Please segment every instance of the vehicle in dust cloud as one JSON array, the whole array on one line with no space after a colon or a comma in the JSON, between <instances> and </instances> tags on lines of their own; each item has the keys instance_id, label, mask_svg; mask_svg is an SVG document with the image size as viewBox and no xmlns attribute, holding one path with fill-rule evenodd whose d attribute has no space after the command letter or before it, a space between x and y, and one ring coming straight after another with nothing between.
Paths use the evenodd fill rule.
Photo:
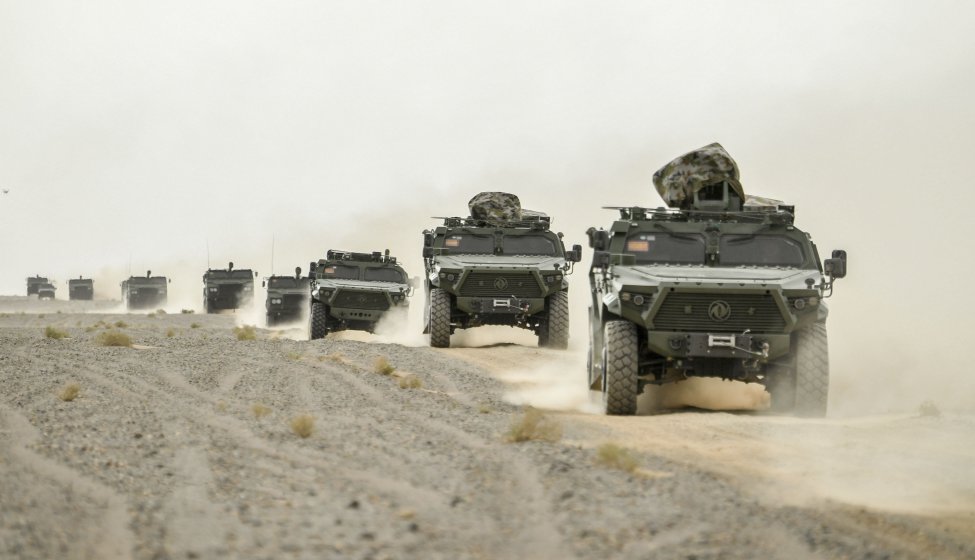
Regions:
<instances>
[{"instance_id":1,"label":"vehicle in dust cloud","mask_svg":"<svg viewBox=\"0 0 975 560\"><path fill-rule=\"evenodd\" d=\"M322 339L330 332L344 330L358 330L373 332L377 324L385 314L395 309L407 309L413 289L406 272L387 251L367 253L336 250L327 250L326 257L310 264L310 339Z\"/></svg>"},{"instance_id":2,"label":"vehicle in dust cloud","mask_svg":"<svg viewBox=\"0 0 975 560\"><path fill-rule=\"evenodd\" d=\"M294 276L271 275L262 283L266 290L266 325L270 327L280 323L299 320L308 309L310 293L310 278L301 276L301 267L296 267Z\"/></svg>"},{"instance_id":3,"label":"vehicle in dust cloud","mask_svg":"<svg viewBox=\"0 0 975 560\"><path fill-rule=\"evenodd\" d=\"M121 295L123 303L127 310L155 309L165 306L168 300L168 285L170 281L164 276L152 276L152 271L147 271L146 276L132 276L121 282Z\"/></svg>"},{"instance_id":4,"label":"vehicle in dust cloud","mask_svg":"<svg viewBox=\"0 0 975 560\"><path fill-rule=\"evenodd\" d=\"M621 216L606 230L589 228L589 243L594 252L590 275L591 293L588 369L590 388L602 391L608 414L625 415L636 413L637 397L646 385L678 382L694 375L765 384L774 410L808 416L826 415L829 375L825 298L831 296L834 280L846 276L846 252L836 251L822 263L811 237L794 225L795 208L771 199L746 196L739 181L737 163L716 143L676 159L653 175L656 189L671 208L615 207Z\"/></svg>"},{"instance_id":5,"label":"vehicle in dust cloud","mask_svg":"<svg viewBox=\"0 0 975 560\"><path fill-rule=\"evenodd\" d=\"M48 282L43 282L36 285L36 293L39 300L55 300L56 287L52 283Z\"/></svg>"},{"instance_id":6,"label":"vehicle in dust cloud","mask_svg":"<svg viewBox=\"0 0 975 560\"><path fill-rule=\"evenodd\" d=\"M230 262L227 269L208 269L203 276L203 305L206 313L214 313L221 310L234 310L252 305L254 295L254 279L258 273L249 269L234 269L234 263Z\"/></svg>"},{"instance_id":7,"label":"vehicle in dust cloud","mask_svg":"<svg viewBox=\"0 0 975 560\"><path fill-rule=\"evenodd\" d=\"M27 278L27 296L34 295L38 294L38 289L41 285L50 283L48 277L43 277L36 275L37 276Z\"/></svg>"},{"instance_id":8,"label":"vehicle in dust cloud","mask_svg":"<svg viewBox=\"0 0 975 560\"><path fill-rule=\"evenodd\" d=\"M581 259L581 245L566 251L561 233L551 232L551 219L543 213L522 209L518 197L508 193L487 192L478 194L469 201L470 216L465 218L453 217L443 218L443 225L423 232L424 240L423 253L426 275L426 320L424 332L429 334L432 347L449 347L451 335L458 329L468 329L486 325L505 325L530 330L537 335L539 346L563 349L567 347L569 335L568 277L574 264Z\"/></svg>"},{"instance_id":9,"label":"vehicle in dust cloud","mask_svg":"<svg viewBox=\"0 0 975 560\"><path fill-rule=\"evenodd\" d=\"M76 279L71 279L68 281L69 295L69 300L93 300L93 280L80 277Z\"/></svg>"}]
</instances>

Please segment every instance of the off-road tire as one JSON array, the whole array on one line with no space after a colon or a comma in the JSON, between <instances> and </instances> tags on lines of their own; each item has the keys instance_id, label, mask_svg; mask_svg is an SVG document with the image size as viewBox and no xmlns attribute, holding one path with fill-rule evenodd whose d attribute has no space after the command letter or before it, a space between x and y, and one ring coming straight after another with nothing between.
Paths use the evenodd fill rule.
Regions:
<instances>
[{"instance_id":1,"label":"off-road tire","mask_svg":"<svg viewBox=\"0 0 975 560\"><path fill-rule=\"evenodd\" d=\"M325 304L318 302L311 303L310 320L310 339L315 340L324 338L328 334L327 311Z\"/></svg>"},{"instance_id":2,"label":"off-road tire","mask_svg":"<svg viewBox=\"0 0 975 560\"><path fill-rule=\"evenodd\" d=\"M430 346L437 348L448 348L450 344L451 326L450 328L451 308L450 295L442 289L438 288L433 288L430 292L429 326L430 332Z\"/></svg>"},{"instance_id":3,"label":"off-road tire","mask_svg":"<svg viewBox=\"0 0 975 560\"><path fill-rule=\"evenodd\" d=\"M563 350L568 347L569 329L569 311L568 292L561 291L551 296L548 301L548 308L540 323L538 332L539 346Z\"/></svg>"},{"instance_id":4,"label":"off-road tire","mask_svg":"<svg viewBox=\"0 0 975 560\"><path fill-rule=\"evenodd\" d=\"M822 417L826 415L828 399L829 376L828 341L825 323L815 323L812 327L799 331L796 336L795 359L795 415L809 417Z\"/></svg>"},{"instance_id":5,"label":"off-road tire","mask_svg":"<svg viewBox=\"0 0 975 560\"><path fill-rule=\"evenodd\" d=\"M276 322L275 317L273 314L268 313L267 315L266 313L266 326L268 327L272 327L274 326Z\"/></svg>"},{"instance_id":6,"label":"off-road tire","mask_svg":"<svg viewBox=\"0 0 975 560\"><path fill-rule=\"evenodd\" d=\"M638 339L636 325L627 321L608 321L605 326L605 354L603 392L607 415L634 415L637 408L638 386Z\"/></svg>"}]
</instances>

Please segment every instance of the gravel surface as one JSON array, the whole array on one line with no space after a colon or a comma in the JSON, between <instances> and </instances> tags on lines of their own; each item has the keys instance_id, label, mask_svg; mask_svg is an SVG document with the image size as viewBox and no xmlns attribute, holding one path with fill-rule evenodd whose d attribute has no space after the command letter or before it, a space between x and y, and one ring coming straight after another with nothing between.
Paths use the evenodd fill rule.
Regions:
<instances>
[{"instance_id":1,"label":"gravel surface","mask_svg":"<svg viewBox=\"0 0 975 560\"><path fill-rule=\"evenodd\" d=\"M257 340L237 340L233 317L165 314L117 315L65 312L21 313L16 308L0 316L0 558L771 558L975 558L975 485L971 473L973 417L911 418L811 422L754 415L694 412L618 419L569 410L543 413L563 431L558 441L505 442L510 425L524 417L519 394L532 370L567 361L564 353L516 345L437 350L333 337L318 341L293 340L295 332L257 329ZM891 449L947 432L950 445L922 447L928 459L902 469L878 469L854 450L865 449L885 462L911 456ZM625 447L638 462L632 473L598 463L596 448L609 441ZM897 485L919 473L933 477L914 493L899 491L887 502L875 499L885 481ZM128 333L136 347L100 347L96 337L107 330ZM828 489L824 481L849 477L872 493ZM314 421L308 438L296 436L291 421L306 415ZM57 395L70 382L81 387L78 398L64 402ZM68 339L45 338L47 325L67 331ZM379 357L396 369L389 376L376 372ZM511 377L514 365L527 374Z\"/></svg>"}]
</instances>

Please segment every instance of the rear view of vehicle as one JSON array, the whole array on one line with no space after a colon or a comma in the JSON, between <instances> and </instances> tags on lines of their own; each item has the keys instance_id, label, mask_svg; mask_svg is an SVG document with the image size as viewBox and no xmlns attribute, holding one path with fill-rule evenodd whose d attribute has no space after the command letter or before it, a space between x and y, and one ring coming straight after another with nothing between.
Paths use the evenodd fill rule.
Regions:
<instances>
[{"instance_id":1,"label":"rear view of vehicle","mask_svg":"<svg viewBox=\"0 0 975 560\"><path fill-rule=\"evenodd\" d=\"M76 279L70 279L68 283L69 287L69 300L93 300L93 280L80 277Z\"/></svg>"},{"instance_id":2,"label":"rear view of vehicle","mask_svg":"<svg viewBox=\"0 0 975 560\"><path fill-rule=\"evenodd\" d=\"M147 271L146 275L142 277L133 276L121 282L121 296L126 309L132 310L157 309L166 305L168 300L168 279L164 276L152 276L151 271Z\"/></svg>"},{"instance_id":3,"label":"rear view of vehicle","mask_svg":"<svg viewBox=\"0 0 975 560\"><path fill-rule=\"evenodd\" d=\"M230 262L227 269L210 269L203 275L204 293L203 291L205 313L212 313L223 310L235 310L252 304L254 295L254 277L258 274L250 269L234 269L234 263Z\"/></svg>"},{"instance_id":4,"label":"rear view of vehicle","mask_svg":"<svg viewBox=\"0 0 975 560\"><path fill-rule=\"evenodd\" d=\"M396 258L389 256L389 251L368 253L333 250L328 250L326 258L310 264L311 278L310 339L322 339L330 332L350 329L372 332L384 315L398 308L405 309L408 305L412 291L406 271L398 264Z\"/></svg>"},{"instance_id":5,"label":"rear view of vehicle","mask_svg":"<svg viewBox=\"0 0 975 560\"><path fill-rule=\"evenodd\" d=\"M301 267L296 267L294 276L271 276L265 280L264 285L267 291L266 298L266 323L268 327L285 322L300 320L308 308L308 304L310 293L310 277L301 277Z\"/></svg>"}]
</instances>

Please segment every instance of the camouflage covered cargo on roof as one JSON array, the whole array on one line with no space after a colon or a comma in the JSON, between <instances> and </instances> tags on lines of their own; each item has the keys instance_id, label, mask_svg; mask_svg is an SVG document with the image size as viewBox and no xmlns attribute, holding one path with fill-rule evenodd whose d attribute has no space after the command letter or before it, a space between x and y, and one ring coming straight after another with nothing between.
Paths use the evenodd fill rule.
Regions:
<instances>
[{"instance_id":1,"label":"camouflage covered cargo on roof","mask_svg":"<svg viewBox=\"0 0 975 560\"><path fill-rule=\"evenodd\" d=\"M475 220L498 221L518 221L522 219L522 211L519 198L513 194L501 192L481 192L473 197L468 203L471 215Z\"/></svg>"},{"instance_id":2,"label":"camouflage covered cargo on roof","mask_svg":"<svg viewBox=\"0 0 975 560\"><path fill-rule=\"evenodd\" d=\"M676 208L687 208L693 200L695 193L705 187L726 182L731 186L741 199L746 199L739 178L739 172L737 164L719 143L713 143L698 149L687 153L673 160L654 173L653 182L658 192L668 206Z\"/></svg>"}]
</instances>

